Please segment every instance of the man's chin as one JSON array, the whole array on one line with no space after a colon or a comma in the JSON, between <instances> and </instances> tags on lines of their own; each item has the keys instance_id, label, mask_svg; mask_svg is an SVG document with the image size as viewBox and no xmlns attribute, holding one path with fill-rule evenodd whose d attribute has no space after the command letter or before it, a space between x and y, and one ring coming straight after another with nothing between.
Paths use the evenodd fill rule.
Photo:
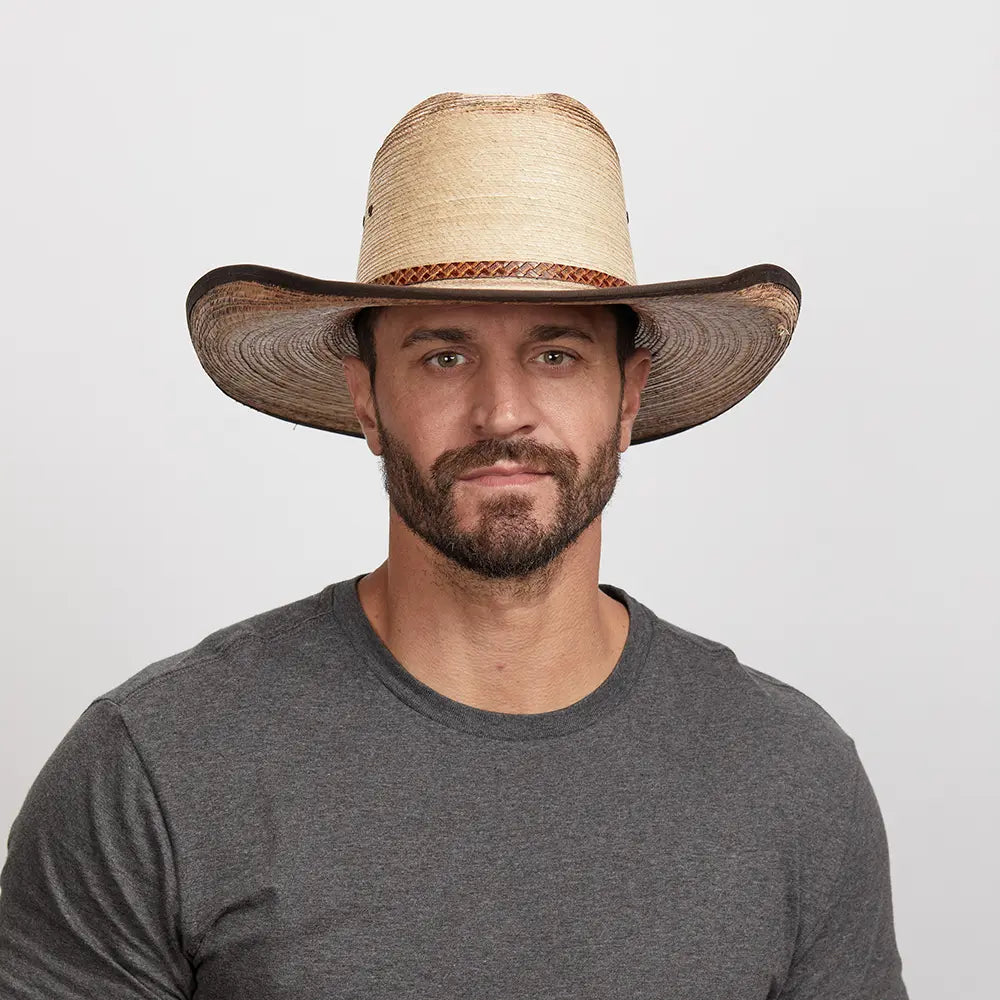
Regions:
<instances>
[{"instance_id":1,"label":"man's chin","mask_svg":"<svg viewBox=\"0 0 1000 1000\"><path fill-rule=\"evenodd\" d=\"M481 576L492 579L507 579L526 578L554 562L579 537L579 531L570 536L560 531L546 531L530 517L519 515L511 518L496 517L479 521L478 530L472 533L456 531L445 544L434 543L441 553L458 565Z\"/></svg>"},{"instance_id":2,"label":"man's chin","mask_svg":"<svg viewBox=\"0 0 1000 1000\"><path fill-rule=\"evenodd\" d=\"M511 492L503 490L496 495L467 500L458 498L453 502L452 511L457 529L466 534L487 533L494 528L501 531L508 531L514 526L540 533L549 529L556 517L555 506L539 502L533 497L519 491Z\"/></svg>"}]
</instances>

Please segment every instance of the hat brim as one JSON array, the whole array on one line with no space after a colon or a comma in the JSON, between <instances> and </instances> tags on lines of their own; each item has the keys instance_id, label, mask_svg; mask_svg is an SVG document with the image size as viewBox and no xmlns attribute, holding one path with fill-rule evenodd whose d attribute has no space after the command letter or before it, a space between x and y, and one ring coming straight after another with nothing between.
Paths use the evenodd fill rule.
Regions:
<instances>
[{"instance_id":1,"label":"hat brim","mask_svg":"<svg viewBox=\"0 0 1000 1000\"><path fill-rule=\"evenodd\" d=\"M362 436L339 359L357 351L351 320L358 310L371 306L504 302L544 304L628 305L640 316L636 344L651 349L651 368L631 437L634 445L690 429L727 411L761 383L786 350L798 317L802 294L793 276L775 264L760 264L723 276L613 288L573 287L524 287L531 279L510 279L517 287L483 287L482 279L469 279L459 287L433 284L398 286L329 281L258 265L242 264L215 268L197 280L187 296L187 319L193 345L205 372L226 395L263 413L298 424L358 437Z\"/></svg>"}]
</instances>

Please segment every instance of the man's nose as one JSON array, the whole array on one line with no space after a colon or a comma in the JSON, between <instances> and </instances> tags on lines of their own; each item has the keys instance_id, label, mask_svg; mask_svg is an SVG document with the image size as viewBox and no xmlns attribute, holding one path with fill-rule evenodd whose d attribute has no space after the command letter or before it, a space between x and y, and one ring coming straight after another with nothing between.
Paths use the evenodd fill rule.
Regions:
<instances>
[{"instance_id":1,"label":"man's nose","mask_svg":"<svg viewBox=\"0 0 1000 1000\"><path fill-rule=\"evenodd\" d=\"M535 429L539 420L539 413L533 395L529 377L518 362L490 359L482 362L471 383L470 416L475 433L483 438L502 437L529 433Z\"/></svg>"}]
</instances>

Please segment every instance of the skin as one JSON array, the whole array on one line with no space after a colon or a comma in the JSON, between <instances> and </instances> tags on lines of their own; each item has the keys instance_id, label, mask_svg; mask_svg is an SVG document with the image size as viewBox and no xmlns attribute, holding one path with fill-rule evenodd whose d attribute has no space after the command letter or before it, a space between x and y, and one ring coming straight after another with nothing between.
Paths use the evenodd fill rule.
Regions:
<instances>
[{"instance_id":1,"label":"skin","mask_svg":"<svg viewBox=\"0 0 1000 1000\"><path fill-rule=\"evenodd\" d=\"M580 494L565 488L573 466L580 482L626 450L651 361L648 350L639 349L627 360L623 379L616 352L615 322L610 310L597 306L488 304L391 307L379 314L374 335L377 360L374 387L364 362L346 357L342 365L369 450L394 467L404 455L423 490L432 490L438 458L456 474L443 490L453 521L445 529L479 539L486 551L501 553L551 531L567 520L567 501ZM462 566L411 529L390 499L388 559L358 584L360 602L378 637L413 676L448 698L488 711L536 714L570 706L598 687L614 669L628 635L629 617L625 607L598 589L602 520L599 514L554 558L529 572L497 577ZM514 449L527 448L534 462L496 456L504 446L487 442L509 442ZM510 477L494 473L527 466L539 471ZM460 478L482 470L485 454L493 474ZM564 328L534 335L539 325Z\"/></svg>"}]
</instances>

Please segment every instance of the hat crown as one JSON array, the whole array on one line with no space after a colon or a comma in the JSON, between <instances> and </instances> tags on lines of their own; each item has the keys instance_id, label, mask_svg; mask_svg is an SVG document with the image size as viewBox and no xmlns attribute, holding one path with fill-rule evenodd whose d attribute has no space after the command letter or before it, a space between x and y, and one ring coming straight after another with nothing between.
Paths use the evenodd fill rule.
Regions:
<instances>
[{"instance_id":1,"label":"hat crown","mask_svg":"<svg viewBox=\"0 0 1000 1000\"><path fill-rule=\"evenodd\" d=\"M412 108L390 132L373 159L356 280L367 283L462 287L472 281L479 287L595 285L609 287L636 283L619 160L614 144L596 116L580 102L563 94L493 95L446 93L433 96Z\"/></svg>"}]
</instances>

